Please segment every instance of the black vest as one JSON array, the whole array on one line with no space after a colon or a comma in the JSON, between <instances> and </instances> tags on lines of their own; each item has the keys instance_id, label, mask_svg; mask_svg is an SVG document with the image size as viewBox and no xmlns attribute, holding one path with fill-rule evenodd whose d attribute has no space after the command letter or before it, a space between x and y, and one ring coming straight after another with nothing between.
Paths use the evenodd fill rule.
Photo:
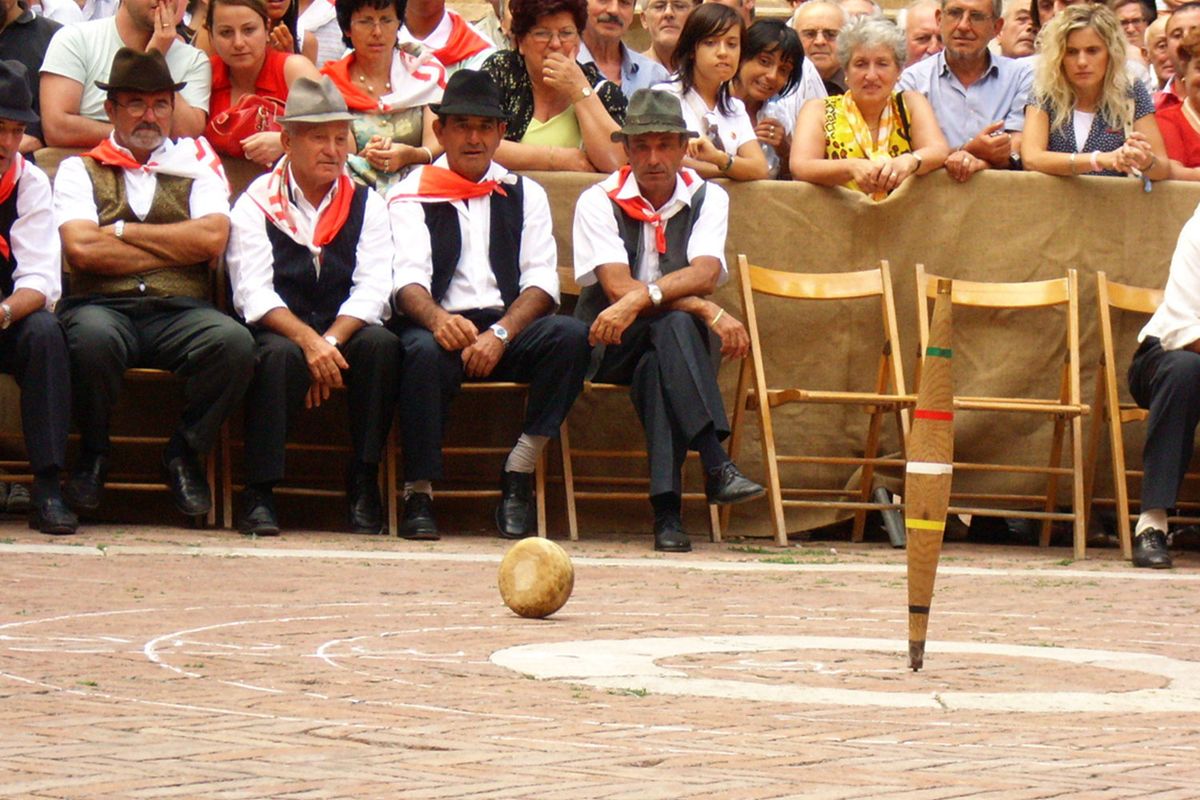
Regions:
<instances>
[{"instance_id":1,"label":"black vest","mask_svg":"<svg viewBox=\"0 0 1200 800\"><path fill-rule=\"evenodd\" d=\"M19 186L15 186L6 201L0 204L0 233L8 243L10 251L8 258L0 254L0 294L6 297L12 294L14 287L13 275L16 268L16 256L12 250L13 244L11 233L14 224L18 217L17 209ZM22 157L15 153L13 157Z\"/></svg>"},{"instance_id":2,"label":"black vest","mask_svg":"<svg viewBox=\"0 0 1200 800\"><path fill-rule=\"evenodd\" d=\"M515 301L520 292L520 247L524 219L523 208L523 179L519 177L515 184L503 186L506 196L496 192L491 195L490 222L489 261L506 309ZM456 271L462 248L462 241L458 210L449 202L424 204L425 221L431 241L433 273L431 283L431 294L435 302L440 304Z\"/></svg>"},{"instance_id":3,"label":"black vest","mask_svg":"<svg viewBox=\"0 0 1200 800\"><path fill-rule=\"evenodd\" d=\"M264 222L274 255L274 274L273 287L294 315L319 332L324 332L335 320L339 309L350 294L353 284L352 278L356 265L356 251L361 232L369 188L356 185L347 220L334 239L322 249L320 272L318 276L310 249L296 242L265 218Z\"/></svg>"},{"instance_id":4,"label":"black vest","mask_svg":"<svg viewBox=\"0 0 1200 800\"><path fill-rule=\"evenodd\" d=\"M687 247L691 233L699 217L707 189L706 183L692 196L690 204L668 219L666 227L666 253L659 254L659 272L664 275L689 265ZM616 218L618 230L626 250L631 273L635 276L646 244L643 234L643 222L627 215L616 202L610 201ZM582 289L575 310L575 317L590 325L595 319L610 303L601 285L597 282Z\"/></svg>"}]
</instances>

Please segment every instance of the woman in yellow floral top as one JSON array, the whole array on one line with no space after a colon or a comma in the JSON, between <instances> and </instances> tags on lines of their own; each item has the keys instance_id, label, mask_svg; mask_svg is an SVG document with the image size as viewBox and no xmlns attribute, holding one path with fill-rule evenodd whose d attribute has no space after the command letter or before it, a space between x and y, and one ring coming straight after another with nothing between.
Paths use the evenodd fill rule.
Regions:
<instances>
[{"instance_id":1,"label":"woman in yellow floral top","mask_svg":"<svg viewBox=\"0 0 1200 800\"><path fill-rule=\"evenodd\" d=\"M949 150L928 100L917 92L894 92L905 59L906 45L903 33L888 20L863 18L849 24L837 37L838 58L846 74L847 92L843 95L811 100L802 108L796 123L790 161L793 178L827 186L842 185L880 200L911 176L925 174L942 166Z\"/></svg>"}]
</instances>

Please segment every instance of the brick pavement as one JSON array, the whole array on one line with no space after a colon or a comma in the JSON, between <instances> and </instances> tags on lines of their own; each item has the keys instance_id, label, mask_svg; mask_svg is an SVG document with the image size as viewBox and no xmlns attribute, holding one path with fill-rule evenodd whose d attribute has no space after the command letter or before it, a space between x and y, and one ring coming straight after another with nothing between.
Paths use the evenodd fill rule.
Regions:
<instances>
[{"instance_id":1,"label":"brick pavement","mask_svg":"<svg viewBox=\"0 0 1200 800\"><path fill-rule=\"evenodd\" d=\"M567 545L577 567L576 592L562 612L546 622L518 619L499 603L494 574L505 543L482 536L453 536L431 545L317 532L255 542L221 532L115 526L91 529L72 540L49 540L11 523L0 524L0 796L40 798L690 798L1194 798L1200 796L1200 701L1188 687L1200 679L1200 558L1185 553L1172 574L1137 572L1103 550L1084 563L1062 563L1068 551L948 545L937 585L925 671L913 675L900 655L906 631L903 555L882 545L773 548L742 544L702 545L690 556L654 557L645 538L604 538ZM1092 710L1065 711L956 708L963 697L1061 698L1063 692ZM656 638L678 651L641 665L664 673L639 676L621 650L649 647ZM571 642L615 641L584 646L563 679L533 673L557 669ZM1093 653L1068 664L1076 650L1115 652L1131 662L1117 669ZM723 637L725 651L705 650L684 637ZM889 706L907 695L930 700L920 709ZM1146 708L1104 709L1127 698L1146 698ZM532 648L528 671L503 664ZM884 640L876 649L854 649L862 639Z\"/></svg>"}]
</instances>

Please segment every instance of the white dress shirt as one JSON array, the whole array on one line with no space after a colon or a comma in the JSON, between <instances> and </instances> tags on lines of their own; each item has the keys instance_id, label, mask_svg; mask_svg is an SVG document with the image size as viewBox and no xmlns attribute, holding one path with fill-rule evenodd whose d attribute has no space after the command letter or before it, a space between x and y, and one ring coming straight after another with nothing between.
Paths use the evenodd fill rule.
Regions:
<instances>
[{"instance_id":1,"label":"white dress shirt","mask_svg":"<svg viewBox=\"0 0 1200 800\"><path fill-rule=\"evenodd\" d=\"M274 288L274 256L267 230L268 223L263 211L247 191L240 196L231 215L231 232L226 256L235 310L249 323L254 324L274 308L288 307ZM350 293L339 309L338 316L354 317L369 325L380 324L390 316L389 300L392 282L391 260L394 248L386 207L378 193L368 190L360 236L356 248L356 260ZM315 209L296 185L289 166L288 187L293 220L303 240L310 241L320 214L329 206L336 194L336 183ZM321 267L320 259L313 255L312 262L319 277ZM270 181L270 174L256 178L255 183Z\"/></svg>"},{"instance_id":2,"label":"white dress shirt","mask_svg":"<svg viewBox=\"0 0 1200 800\"><path fill-rule=\"evenodd\" d=\"M54 214L58 227L73 220L84 220L99 224L98 214L92 182L80 157L72 157L62 162L54 180ZM229 214L228 187L221 177L209 170L199 170L193 182L189 200L189 207L192 220L214 213ZM139 219L145 219L150 210L157 185L157 176L148 170L123 169L127 200L131 209ZM195 140L182 137L177 143L167 139L151 153L149 161L164 163L196 150ZM117 144L110 134L112 143L126 153L131 152ZM175 153L177 148L184 148L183 153Z\"/></svg>"},{"instance_id":3,"label":"white dress shirt","mask_svg":"<svg viewBox=\"0 0 1200 800\"><path fill-rule=\"evenodd\" d=\"M1139 342L1150 336L1158 338L1164 351L1179 350L1200 339L1200 207L1182 228L1171 262L1163 302L1138 335Z\"/></svg>"},{"instance_id":4,"label":"white dress shirt","mask_svg":"<svg viewBox=\"0 0 1200 800\"><path fill-rule=\"evenodd\" d=\"M613 203L607 192L617 187L617 172L582 193L576 205L573 229L573 245L576 282L582 287L597 283L596 268L605 264L628 264L628 255L619 231ZM720 285L729 277L724 253L729 211L728 195L719 185L709 182L700 212L687 243L687 258L689 263L702 256L710 256L718 259L721 265ZM662 275L659 266L659 255L655 246L654 225L643 222L642 258L638 265L630 265L633 277L646 283L658 280ZM657 211L665 221L690 205L695 192L706 183L695 173L688 169L693 182L689 186L681 176L677 176L675 190L670 199ZM632 173L617 196L623 199L642 196Z\"/></svg>"},{"instance_id":5,"label":"white dress shirt","mask_svg":"<svg viewBox=\"0 0 1200 800\"><path fill-rule=\"evenodd\" d=\"M491 195L450 203L458 212L462 246L457 269L440 304L447 312L456 313L479 309L503 309L504 302L490 263ZM389 192L389 214L398 245L394 261L394 285L396 293L413 283L430 291L433 271L431 244L422 202L403 200L392 201L396 196L416 194L423 168L418 168ZM557 270L557 246L553 236L551 212L545 190L530 178L524 178L524 218L519 256L520 292L532 287L542 288L557 304L559 300L559 282ZM493 161L481 181L497 180L504 184L514 184L517 176ZM437 166L449 168L444 155L435 162Z\"/></svg>"},{"instance_id":6,"label":"white dress shirt","mask_svg":"<svg viewBox=\"0 0 1200 800\"><path fill-rule=\"evenodd\" d=\"M15 190L17 194L17 216L7 237L16 266L13 273L14 291L25 288L40 292L45 296L47 309L52 311L61 294L61 274L60 241L52 209L51 184L45 173L33 164L26 162ZM20 154L14 154L13 158L21 158Z\"/></svg>"}]
</instances>

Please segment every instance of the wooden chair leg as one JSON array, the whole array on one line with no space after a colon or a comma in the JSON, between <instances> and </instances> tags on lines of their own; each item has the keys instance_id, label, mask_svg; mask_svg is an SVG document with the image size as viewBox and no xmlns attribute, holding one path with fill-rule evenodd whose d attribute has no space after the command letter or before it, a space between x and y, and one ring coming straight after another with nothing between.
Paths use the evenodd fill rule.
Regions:
<instances>
[{"instance_id":1,"label":"wooden chair leg","mask_svg":"<svg viewBox=\"0 0 1200 800\"><path fill-rule=\"evenodd\" d=\"M879 439L882 427L882 412L877 406L872 409L864 453L866 459L872 459L877 456ZM860 475L860 502L870 502L873 485L874 465L868 462L863 465ZM859 509L855 513L851 541L856 542L862 542L864 538L867 512Z\"/></svg>"},{"instance_id":2,"label":"wooden chair leg","mask_svg":"<svg viewBox=\"0 0 1200 800\"><path fill-rule=\"evenodd\" d=\"M1085 513L1084 480L1082 453L1082 445L1083 429L1081 416L1074 416L1071 421L1072 457L1072 476L1074 524L1074 559L1083 561L1086 557L1086 545L1087 525Z\"/></svg>"},{"instance_id":3,"label":"wooden chair leg","mask_svg":"<svg viewBox=\"0 0 1200 800\"><path fill-rule=\"evenodd\" d=\"M739 369L735 396L733 417L731 421L731 432L728 447L728 452L731 460L736 462L740 454L741 442L744 432L746 405L750 387L750 366L749 359L744 359ZM718 509L716 521L717 542L719 541L723 531L729 527L732 511L732 506L726 506Z\"/></svg>"},{"instance_id":4,"label":"wooden chair leg","mask_svg":"<svg viewBox=\"0 0 1200 800\"><path fill-rule=\"evenodd\" d=\"M1063 419L1059 416L1055 420L1049 464L1050 468L1060 468L1062 463L1062 455L1065 426ZM1043 510L1047 513L1054 512L1057 499L1058 475L1051 474L1047 476L1046 499ZM1038 544L1042 547L1048 547L1050 543L1053 522L1047 519L1043 521Z\"/></svg>"},{"instance_id":5,"label":"wooden chair leg","mask_svg":"<svg viewBox=\"0 0 1200 800\"><path fill-rule=\"evenodd\" d=\"M535 468L535 490L537 517L537 533L540 538L547 538L545 500L545 488L546 456L544 448L538 458Z\"/></svg>"},{"instance_id":6,"label":"wooden chair leg","mask_svg":"<svg viewBox=\"0 0 1200 800\"><path fill-rule=\"evenodd\" d=\"M232 461L230 439L229 425L227 421L220 429L219 436L220 470L222 509L222 521L224 529L233 529Z\"/></svg>"},{"instance_id":7,"label":"wooden chair leg","mask_svg":"<svg viewBox=\"0 0 1200 800\"><path fill-rule=\"evenodd\" d=\"M385 490L388 536L398 536L398 509L400 496L397 469L397 455L396 432L394 428L388 435L385 445L384 462Z\"/></svg>"},{"instance_id":8,"label":"wooden chair leg","mask_svg":"<svg viewBox=\"0 0 1200 800\"><path fill-rule=\"evenodd\" d=\"M216 527L217 515L217 507L216 502L219 486L217 478L217 469L218 453L215 449L208 453L205 459L206 465L206 477L210 493L210 507L205 517L205 523L208 528Z\"/></svg>"},{"instance_id":9,"label":"wooden chair leg","mask_svg":"<svg viewBox=\"0 0 1200 800\"><path fill-rule=\"evenodd\" d=\"M1130 521L1130 508L1127 467L1125 456L1122 425L1118 409L1109 409L1109 437L1118 535L1121 543L1122 557L1126 560L1132 560L1132 533Z\"/></svg>"},{"instance_id":10,"label":"wooden chair leg","mask_svg":"<svg viewBox=\"0 0 1200 800\"><path fill-rule=\"evenodd\" d=\"M573 468L568 424L565 420L560 427L559 434L563 473L563 480L569 537L570 541L578 541L578 532L576 502L573 475Z\"/></svg>"}]
</instances>

